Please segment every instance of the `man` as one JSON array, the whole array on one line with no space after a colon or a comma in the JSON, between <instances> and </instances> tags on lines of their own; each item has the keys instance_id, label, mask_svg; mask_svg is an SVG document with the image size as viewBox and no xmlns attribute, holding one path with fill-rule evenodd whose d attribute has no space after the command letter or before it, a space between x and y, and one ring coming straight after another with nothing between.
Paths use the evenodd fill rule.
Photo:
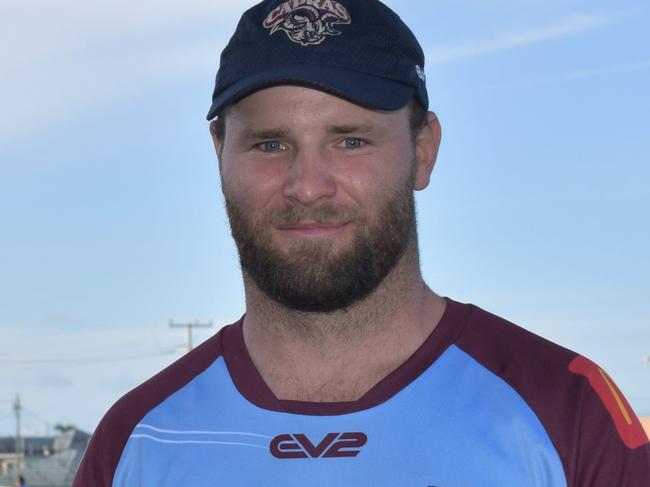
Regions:
<instances>
[{"instance_id":1,"label":"man","mask_svg":"<svg viewBox=\"0 0 650 487\"><path fill-rule=\"evenodd\" d=\"M393 12L376 0L277 0L262 2L245 13L222 56L209 115L231 229L239 251L246 296L246 315L119 401L99 424L75 481L75 486L372 486L527 486L638 487L650 485L650 445L631 409L609 377L589 360L533 335L481 309L438 296L422 281L412 192L427 187L442 136L439 121L428 109L422 49L410 31Z\"/></svg>"}]
</instances>

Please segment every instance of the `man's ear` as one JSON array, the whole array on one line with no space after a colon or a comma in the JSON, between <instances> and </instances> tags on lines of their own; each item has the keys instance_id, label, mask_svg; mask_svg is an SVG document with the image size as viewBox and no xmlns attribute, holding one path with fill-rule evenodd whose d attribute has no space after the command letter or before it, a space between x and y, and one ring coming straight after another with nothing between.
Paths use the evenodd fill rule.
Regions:
<instances>
[{"instance_id":1,"label":"man's ear","mask_svg":"<svg viewBox=\"0 0 650 487\"><path fill-rule=\"evenodd\" d=\"M416 137L415 142L416 169L414 190L422 190L428 186L431 174L435 164L437 157L441 139L441 127L437 116L432 112L428 112L427 117L427 121Z\"/></svg>"},{"instance_id":2,"label":"man's ear","mask_svg":"<svg viewBox=\"0 0 650 487\"><path fill-rule=\"evenodd\" d=\"M218 121L214 120L210 122L210 133L212 137L214 146L217 153L218 154L220 154L222 148L223 142L219 137L217 130L217 122Z\"/></svg>"},{"instance_id":3,"label":"man's ear","mask_svg":"<svg viewBox=\"0 0 650 487\"><path fill-rule=\"evenodd\" d=\"M216 122L214 119L210 124L210 132L215 150L220 165L221 154L223 146L223 140L219 136L216 127Z\"/></svg>"}]
</instances>

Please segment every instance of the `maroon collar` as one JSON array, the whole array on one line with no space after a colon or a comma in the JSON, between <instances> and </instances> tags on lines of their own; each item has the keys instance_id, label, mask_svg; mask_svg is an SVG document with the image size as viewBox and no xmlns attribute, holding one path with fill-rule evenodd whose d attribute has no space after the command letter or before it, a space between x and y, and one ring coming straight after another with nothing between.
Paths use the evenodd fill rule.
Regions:
<instances>
[{"instance_id":1,"label":"maroon collar","mask_svg":"<svg viewBox=\"0 0 650 487\"><path fill-rule=\"evenodd\" d=\"M388 400L413 381L429 367L459 335L468 319L471 310L470 306L445 298L447 306L437 327L409 359L374 386L357 401L343 402L316 402L281 400L277 398L263 380L256 368L244 344L242 326L243 318L233 325L224 329L223 340L223 353L229 372L236 387L245 398L259 407L270 410L309 415L339 415L371 408Z\"/></svg>"}]
</instances>

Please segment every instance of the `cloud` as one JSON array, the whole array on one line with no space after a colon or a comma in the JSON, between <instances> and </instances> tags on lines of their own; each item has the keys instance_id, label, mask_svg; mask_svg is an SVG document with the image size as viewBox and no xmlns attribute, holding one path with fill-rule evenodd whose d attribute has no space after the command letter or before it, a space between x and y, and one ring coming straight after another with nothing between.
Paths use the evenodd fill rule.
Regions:
<instances>
[{"instance_id":1,"label":"cloud","mask_svg":"<svg viewBox=\"0 0 650 487\"><path fill-rule=\"evenodd\" d=\"M122 393L131 389L138 385L142 381L142 377L136 374L130 373L123 373L116 376L104 376L104 378L97 383L97 388L101 390L105 390L118 391Z\"/></svg>"},{"instance_id":2,"label":"cloud","mask_svg":"<svg viewBox=\"0 0 650 487\"><path fill-rule=\"evenodd\" d=\"M48 388L70 388L74 383L65 375L58 371L46 370L24 370L13 370L1 383L3 391L17 391L31 389L42 390ZM8 369L3 367L6 371Z\"/></svg>"},{"instance_id":3,"label":"cloud","mask_svg":"<svg viewBox=\"0 0 650 487\"><path fill-rule=\"evenodd\" d=\"M551 24L533 27L523 30L499 35L491 38L477 39L464 44L444 46L435 46L427 51L428 64L440 64L493 53L499 51L513 49L529 45L548 41L585 31L592 30L612 22L613 18L600 15L574 15Z\"/></svg>"},{"instance_id":4,"label":"cloud","mask_svg":"<svg viewBox=\"0 0 650 487\"><path fill-rule=\"evenodd\" d=\"M0 58L2 62L2 87L0 101L3 111L0 121L0 142L8 141L84 112L97 113L94 109L176 79L204 71L213 77L218 59L218 53L233 29L240 13L251 4L250 0L232 0L228 2L217 2L206 0L190 0L182 2L155 2L151 0L134 2L122 0L90 2L37 0L29 2L10 0L0 6Z\"/></svg>"},{"instance_id":5,"label":"cloud","mask_svg":"<svg viewBox=\"0 0 650 487\"><path fill-rule=\"evenodd\" d=\"M625 73L641 71L650 69L650 60L646 60L633 63L599 68L586 68L558 74L554 75L540 77L507 83L502 83L484 87L486 91L524 87L548 83L605 76L610 76Z\"/></svg>"},{"instance_id":6,"label":"cloud","mask_svg":"<svg viewBox=\"0 0 650 487\"><path fill-rule=\"evenodd\" d=\"M104 368L109 365L131 367L135 364L162 362L168 363L182 356L182 335L176 330L171 330L166 324L135 327L113 326L103 329L91 328L81 329L75 326L65 329L61 327L49 331L33 327L22 329L7 326L2 329L3 341L9 349L0 359L0 369L29 373L47 370L54 373L59 370L86 369L93 367ZM215 327L194 334L194 345L196 346L217 332L219 328ZM6 386L5 382L10 377L0 377L0 391Z\"/></svg>"},{"instance_id":7,"label":"cloud","mask_svg":"<svg viewBox=\"0 0 650 487\"><path fill-rule=\"evenodd\" d=\"M28 381L27 385L35 386L41 388L67 388L73 385L72 381L68 378L60 374L56 373L48 372L50 373L43 373L38 375L33 378L33 382L30 384Z\"/></svg>"}]
</instances>

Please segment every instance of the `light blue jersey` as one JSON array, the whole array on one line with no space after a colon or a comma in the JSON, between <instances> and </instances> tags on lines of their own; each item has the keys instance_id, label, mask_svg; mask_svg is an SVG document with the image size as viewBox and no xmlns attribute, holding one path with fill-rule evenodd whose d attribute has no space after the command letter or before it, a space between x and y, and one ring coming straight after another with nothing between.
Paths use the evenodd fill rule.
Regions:
<instances>
[{"instance_id":1,"label":"light blue jersey","mask_svg":"<svg viewBox=\"0 0 650 487\"><path fill-rule=\"evenodd\" d=\"M344 403L308 403L278 400L263 383L244 347L240 324L233 325L118 402L99 426L74 486L150 487L207 486L251 486L494 487L647 486L638 473L650 469L647 441L632 448L625 445L610 413L585 377L568 369L576 355L469 305L462 305L449 300L447 312L432 335L407 362L379 383L359 401ZM591 438L596 431L609 451L593 448L600 438ZM623 479L614 483L603 483L610 478ZM583 418L600 422L581 424Z\"/></svg>"}]
</instances>

